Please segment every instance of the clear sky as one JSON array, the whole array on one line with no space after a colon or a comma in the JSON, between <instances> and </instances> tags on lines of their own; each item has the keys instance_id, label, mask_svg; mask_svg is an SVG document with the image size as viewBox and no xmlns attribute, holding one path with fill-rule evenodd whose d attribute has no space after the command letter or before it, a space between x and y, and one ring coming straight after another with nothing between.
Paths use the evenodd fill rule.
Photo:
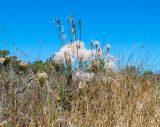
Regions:
<instances>
[{"instance_id":1,"label":"clear sky","mask_svg":"<svg viewBox=\"0 0 160 127\"><path fill-rule=\"evenodd\" d=\"M19 49L30 55L31 59L37 59L39 55L42 60L46 59L54 53L60 46L60 42L58 38L56 28L53 22L53 17L59 18L65 24L67 24L66 16L72 15L76 20L81 19L82 23L82 38L88 46L91 39L99 40L102 43L106 42L112 44L112 52L116 55L121 52L126 52L131 51L136 44L143 43L144 48L152 47L152 49L157 55L160 54L160 0L0 0L0 49L6 48L10 50L12 55L17 55L25 60L28 60L21 53L13 48L13 43Z\"/></svg>"}]
</instances>

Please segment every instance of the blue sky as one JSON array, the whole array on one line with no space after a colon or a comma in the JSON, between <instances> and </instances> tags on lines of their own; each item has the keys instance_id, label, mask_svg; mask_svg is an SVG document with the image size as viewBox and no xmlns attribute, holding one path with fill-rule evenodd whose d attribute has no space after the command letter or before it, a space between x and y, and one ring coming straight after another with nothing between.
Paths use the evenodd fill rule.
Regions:
<instances>
[{"instance_id":1,"label":"blue sky","mask_svg":"<svg viewBox=\"0 0 160 127\"><path fill-rule=\"evenodd\" d=\"M72 15L76 21L77 20L81 19L82 23L82 38L87 46L92 38L98 40L102 43L106 42L112 44L112 53L115 55L125 52L129 53L133 49L132 47L137 44L143 43L145 49L152 47L153 52L157 55L160 54L160 7L160 0L87 0L22 0L0 0L0 49L9 49L12 55L17 55L27 62L28 58L26 58L18 51L13 48L13 43L19 49L24 51L26 53L33 59L39 58L45 60L60 48L60 42L58 38L56 28L53 22L53 18L55 17L62 20L63 24L67 24L66 16Z\"/></svg>"}]
</instances>

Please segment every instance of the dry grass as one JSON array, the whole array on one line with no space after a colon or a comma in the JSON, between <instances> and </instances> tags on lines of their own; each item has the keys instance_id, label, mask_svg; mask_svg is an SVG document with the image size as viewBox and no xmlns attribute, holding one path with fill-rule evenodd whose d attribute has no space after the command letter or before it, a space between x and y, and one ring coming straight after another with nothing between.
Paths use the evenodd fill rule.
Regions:
<instances>
[{"instance_id":1,"label":"dry grass","mask_svg":"<svg viewBox=\"0 0 160 127\"><path fill-rule=\"evenodd\" d=\"M66 78L60 73L53 70L48 69L46 72L48 75L47 79L39 79L31 70L26 73L17 74L11 69L10 71L1 73L0 80L0 104L1 108L0 115L0 126L13 127L29 127L33 126L42 127L84 127L149 127L160 127L160 82L155 74L149 77L131 74L130 72L126 71L114 73L112 72L106 73L98 72L95 77L95 78L88 82L83 88L79 88L78 81L72 78L71 86L66 88ZM32 80L29 79L32 77Z\"/></svg>"}]
</instances>

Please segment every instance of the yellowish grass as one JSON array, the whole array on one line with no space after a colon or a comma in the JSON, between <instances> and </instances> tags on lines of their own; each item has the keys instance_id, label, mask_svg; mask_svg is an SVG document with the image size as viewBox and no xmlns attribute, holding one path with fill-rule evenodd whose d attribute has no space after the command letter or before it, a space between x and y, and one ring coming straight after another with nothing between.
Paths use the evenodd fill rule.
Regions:
<instances>
[{"instance_id":1,"label":"yellowish grass","mask_svg":"<svg viewBox=\"0 0 160 127\"><path fill-rule=\"evenodd\" d=\"M1 118L0 125L2 126L15 127L13 126L22 127L24 126L29 127L33 126L42 127L100 127L160 127L160 82L156 76L154 75L150 77L134 75L126 71L125 71L121 73L110 73L106 74L102 73L97 73L96 77L91 81L86 84L84 88L78 88L78 82L73 80L71 85L66 91L65 84L66 80L64 76L59 74L49 74L47 81L42 85L39 80L33 79L29 84L25 84L23 77L9 80L7 75L0 75L1 93L1 102L3 106L0 117ZM20 94L17 91L18 87L23 89Z\"/></svg>"}]
</instances>

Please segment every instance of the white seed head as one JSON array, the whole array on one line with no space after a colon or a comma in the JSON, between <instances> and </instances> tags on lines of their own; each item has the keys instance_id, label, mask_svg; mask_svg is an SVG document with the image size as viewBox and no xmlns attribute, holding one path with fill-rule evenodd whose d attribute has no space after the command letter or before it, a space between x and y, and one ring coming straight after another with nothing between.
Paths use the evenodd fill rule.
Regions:
<instances>
[{"instance_id":1,"label":"white seed head","mask_svg":"<svg viewBox=\"0 0 160 127\"><path fill-rule=\"evenodd\" d=\"M4 64L3 63L5 60L5 58L0 58L0 64Z\"/></svg>"},{"instance_id":2,"label":"white seed head","mask_svg":"<svg viewBox=\"0 0 160 127\"><path fill-rule=\"evenodd\" d=\"M39 79L43 78L44 79L48 79L48 77L47 73L43 72L44 73L37 73L37 78Z\"/></svg>"},{"instance_id":3,"label":"white seed head","mask_svg":"<svg viewBox=\"0 0 160 127\"><path fill-rule=\"evenodd\" d=\"M105 69L112 69L112 70L116 68L115 59L113 56L109 56L109 54L106 58L105 63Z\"/></svg>"},{"instance_id":4,"label":"white seed head","mask_svg":"<svg viewBox=\"0 0 160 127\"><path fill-rule=\"evenodd\" d=\"M81 81L89 81L94 77L94 73L85 72L81 71L77 71L74 76L76 78Z\"/></svg>"},{"instance_id":5,"label":"white seed head","mask_svg":"<svg viewBox=\"0 0 160 127\"><path fill-rule=\"evenodd\" d=\"M53 59L55 62L55 63L59 64L57 63L63 63L64 59L64 54L60 52L56 52L58 53L55 53L55 55Z\"/></svg>"},{"instance_id":6,"label":"white seed head","mask_svg":"<svg viewBox=\"0 0 160 127\"><path fill-rule=\"evenodd\" d=\"M108 43L106 46L107 49L110 49L111 47L110 43L109 45Z\"/></svg>"},{"instance_id":7,"label":"white seed head","mask_svg":"<svg viewBox=\"0 0 160 127\"><path fill-rule=\"evenodd\" d=\"M100 46L100 42L96 40L92 42L94 43L93 44L97 46Z\"/></svg>"}]
</instances>

